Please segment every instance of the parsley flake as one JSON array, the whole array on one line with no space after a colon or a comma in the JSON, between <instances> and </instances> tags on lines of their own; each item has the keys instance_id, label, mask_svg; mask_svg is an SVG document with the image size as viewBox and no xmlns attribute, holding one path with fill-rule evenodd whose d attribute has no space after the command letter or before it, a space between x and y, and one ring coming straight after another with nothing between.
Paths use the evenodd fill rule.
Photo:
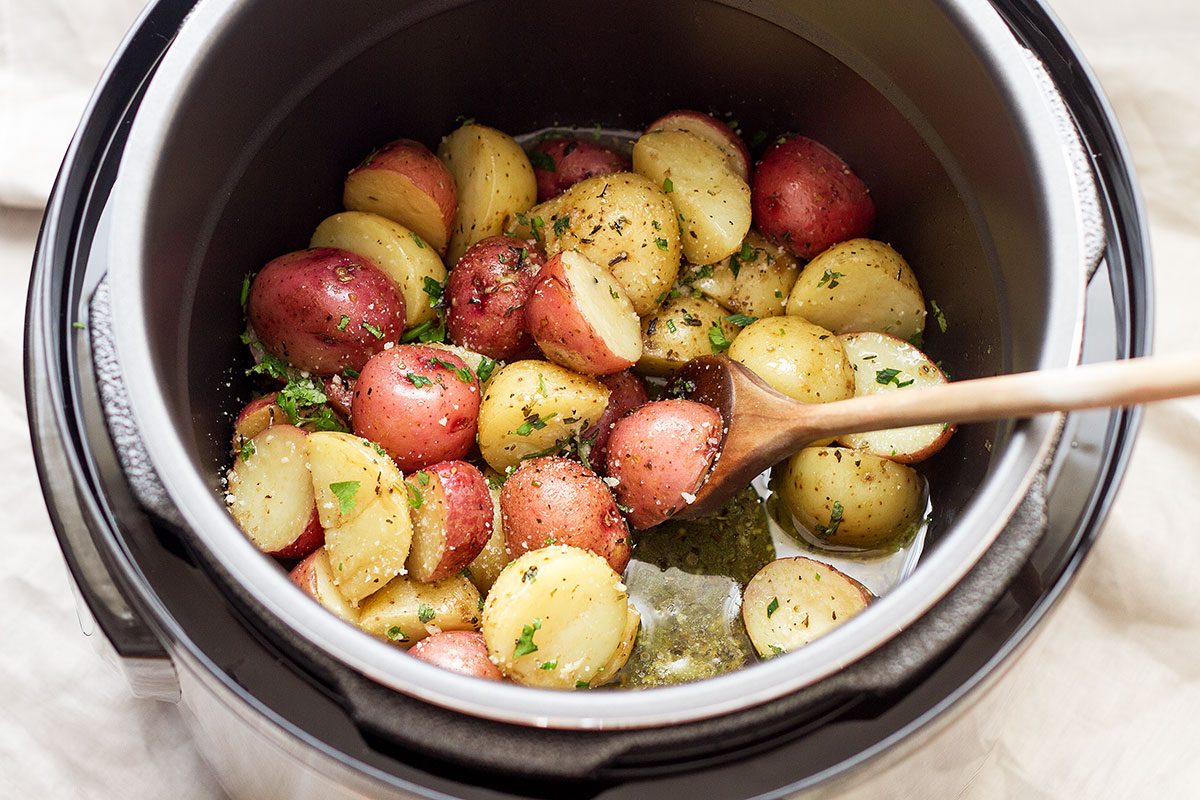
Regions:
<instances>
[{"instance_id":1,"label":"parsley flake","mask_svg":"<svg viewBox=\"0 0 1200 800\"><path fill-rule=\"evenodd\" d=\"M773 597L771 601L768 605L766 609L766 614L768 618L772 617L775 612L779 609L779 602L777 597Z\"/></svg>"},{"instance_id":2,"label":"parsley flake","mask_svg":"<svg viewBox=\"0 0 1200 800\"><path fill-rule=\"evenodd\" d=\"M438 281L430 276L424 276L423 281L423 292L429 296L429 303L431 308L442 308L444 304L444 295L445 283Z\"/></svg>"},{"instance_id":3,"label":"parsley flake","mask_svg":"<svg viewBox=\"0 0 1200 800\"><path fill-rule=\"evenodd\" d=\"M488 357L484 356L481 360L476 370L476 375L481 384L486 382L491 376L497 365L496 361Z\"/></svg>"},{"instance_id":4,"label":"parsley flake","mask_svg":"<svg viewBox=\"0 0 1200 800\"><path fill-rule=\"evenodd\" d=\"M423 494L417 487L406 481L408 497L408 503L411 508L418 509L422 507L424 500Z\"/></svg>"},{"instance_id":5,"label":"parsley flake","mask_svg":"<svg viewBox=\"0 0 1200 800\"><path fill-rule=\"evenodd\" d=\"M247 305L248 299L250 292L252 275L248 272L244 277L241 287L240 296L240 303L243 308Z\"/></svg>"},{"instance_id":6,"label":"parsley flake","mask_svg":"<svg viewBox=\"0 0 1200 800\"><path fill-rule=\"evenodd\" d=\"M513 658L518 658L537 651L539 647L532 641L536 631L542 628L542 620L536 617L531 624L527 624L523 626L522 632L515 645Z\"/></svg>"},{"instance_id":7,"label":"parsley flake","mask_svg":"<svg viewBox=\"0 0 1200 800\"><path fill-rule=\"evenodd\" d=\"M743 328L757 321L757 317L740 313L724 317L727 321L736 326Z\"/></svg>"},{"instance_id":8,"label":"parsley flake","mask_svg":"<svg viewBox=\"0 0 1200 800\"><path fill-rule=\"evenodd\" d=\"M555 235L560 237L564 235L570 225L570 220L569 216L563 216L554 221L553 228Z\"/></svg>"},{"instance_id":9,"label":"parsley flake","mask_svg":"<svg viewBox=\"0 0 1200 800\"><path fill-rule=\"evenodd\" d=\"M425 249L425 244L421 237L415 232L411 232L412 238L417 245L421 249Z\"/></svg>"},{"instance_id":10,"label":"parsley flake","mask_svg":"<svg viewBox=\"0 0 1200 800\"><path fill-rule=\"evenodd\" d=\"M377 339L383 339L384 334L381 328L363 320L361 327Z\"/></svg>"},{"instance_id":11,"label":"parsley flake","mask_svg":"<svg viewBox=\"0 0 1200 800\"><path fill-rule=\"evenodd\" d=\"M666 177L663 182L662 187L663 192L668 194L673 192L673 183L670 177Z\"/></svg>"},{"instance_id":12,"label":"parsley flake","mask_svg":"<svg viewBox=\"0 0 1200 800\"><path fill-rule=\"evenodd\" d=\"M407 642L408 638L399 626L393 626L387 630L386 634L388 639L394 641Z\"/></svg>"},{"instance_id":13,"label":"parsley flake","mask_svg":"<svg viewBox=\"0 0 1200 800\"><path fill-rule=\"evenodd\" d=\"M361 485L360 481L344 481L329 484L329 488L338 500L340 514L345 515L355 508L356 502L356 495Z\"/></svg>"},{"instance_id":14,"label":"parsley flake","mask_svg":"<svg viewBox=\"0 0 1200 800\"><path fill-rule=\"evenodd\" d=\"M557 659L545 662L544 662L539 665L539 669L548 671L553 670L557 667Z\"/></svg>"},{"instance_id":15,"label":"parsley flake","mask_svg":"<svg viewBox=\"0 0 1200 800\"><path fill-rule=\"evenodd\" d=\"M840 501L834 501L828 525L816 524L816 532L819 537L826 538L834 535L838 530L843 519L844 509Z\"/></svg>"},{"instance_id":16,"label":"parsley flake","mask_svg":"<svg viewBox=\"0 0 1200 800\"><path fill-rule=\"evenodd\" d=\"M663 251L667 251L669 247L669 244L667 240L663 238L657 238L656 236L655 243L658 248Z\"/></svg>"},{"instance_id":17,"label":"parsley flake","mask_svg":"<svg viewBox=\"0 0 1200 800\"><path fill-rule=\"evenodd\" d=\"M532 414L526 417L525 420L513 433L519 436L528 436L535 430L540 430L545 428L548 421L557 416L557 412L553 412L544 418L537 414Z\"/></svg>"},{"instance_id":18,"label":"parsley flake","mask_svg":"<svg viewBox=\"0 0 1200 800\"><path fill-rule=\"evenodd\" d=\"M433 620L436 616L436 613L432 607L423 603L419 605L418 614L418 619L422 624L426 624Z\"/></svg>"},{"instance_id":19,"label":"parsley flake","mask_svg":"<svg viewBox=\"0 0 1200 800\"><path fill-rule=\"evenodd\" d=\"M718 322L714 321L708 331L708 336L713 354L718 354L727 351L732 343L725 335L724 332Z\"/></svg>"},{"instance_id":20,"label":"parsley flake","mask_svg":"<svg viewBox=\"0 0 1200 800\"><path fill-rule=\"evenodd\" d=\"M350 316L342 314L336 328L340 331L345 331L350 321Z\"/></svg>"},{"instance_id":21,"label":"parsley flake","mask_svg":"<svg viewBox=\"0 0 1200 800\"><path fill-rule=\"evenodd\" d=\"M245 439L242 444L240 450L240 456L242 461L246 461L256 453L256 447L254 443L251 439Z\"/></svg>"},{"instance_id":22,"label":"parsley flake","mask_svg":"<svg viewBox=\"0 0 1200 800\"><path fill-rule=\"evenodd\" d=\"M846 277L844 273L833 271L826 269L823 274L817 285L818 287L822 287L828 284L828 288L832 289L837 287L839 284L838 278Z\"/></svg>"},{"instance_id":23,"label":"parsley flake","mask_svg":"<svg viewBox=\"0 0 1200 800\"><path fill-rule=\"evenodd\" d=\"M411 372L407 372L406 377L413 386L417 388L434 385L434 381L426 376L421 375Z\"/></svg>"},{"instance_id":24,"label":"parsley flake","mask_svg":"<svg viewBox=\"0 0 1200 800\"><path fill-rule=\"evenodd\" d=\"M948 323L942 310L936 301L931 299L930 301L930 305L933 311L935 319L941 332L943 333L947 332L948 327Z\"/></svg>"},{"instance_id":25,"label":"parsley flake","mask_svg":"<svg viewBox=\"0 0 1200 800\"><path fill-rule=\"evenodd\" d=\"M876 371L876 382L881 385L894 384L899 388L903 388L912 384L915 379L910 379L906 381L901 381L898 376L900 375L900 370L889 368L885 368Z\"/></svg>"},{"instance_id":26,"label":"parsley flake","mask_svg":"<svg viewBox=\"0 0 1200 800\"><path fill-rule=\"evenodd\" d=\"M548 154L539 150L534 150L529 153L530 160L534 168L549 172L556 172L556 166L553 158Z\"/></svg>"}]
</instances>

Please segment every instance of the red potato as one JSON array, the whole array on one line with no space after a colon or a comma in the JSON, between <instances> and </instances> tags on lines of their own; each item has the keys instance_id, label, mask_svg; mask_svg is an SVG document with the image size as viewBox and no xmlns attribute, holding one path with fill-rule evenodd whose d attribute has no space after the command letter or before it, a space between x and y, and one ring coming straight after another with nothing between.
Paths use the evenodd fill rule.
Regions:
<instances>
[{"instance_id":1,"label":"red potato","mask_svg":"<svg viewBox=\"0 0 1200 800\"><path fill-rule=\"evenodd\" d=\"M867 187L841 158L820 143L802 136L794 136L778 142L769 148L755 171L752 184L752 206L755 226L772 242L801 258L809 260L836 243L869 234L875 223L875 206Z\"/></svg>"},{"instance_id":2,"label":"red potato","mask_svg":"<svg viewBox=\"0 0 1200 800\"><path fill-rule=\"evenodd\" d=\"M493 504L488 484L477 468L463 461L445 461L412 473L406 478L413 525L413 539L406 566L412 579L426 583L434 582L450 575L469 565L481 552L492 534Z\"/></svg>"},{"instance_id":3,"label":"red potato","mask_svg":"<svg viewBox=\"0 0 1200 800\"><path fill-rule=\"evenodd\" d=\"M618 501L629 509L628 516L633 528L644 529L659 524L695 499L695 493L705 478L718 452L722 436L722 418L714 408L692 401L679 399L652 402L641 406L616 423L608 441L607 474L616 481L613 489Z\"/></svg>"},{"instance_id":4,"label":"red potato","mask_svg":"<svg viewBox=\"0 0 1200 800\"><path fill-rule=\"evenodd\" d=\"M286 413L276 403L277 393L272 393L251 401L239 413L234 424L234 449L238 450L246 440L252 439L267 428L279 423L286 423L288 419Z\"/></svg>"},{"instance_id":5,"label":"red potato","mask_svg":"<svg viewBox=\"0 0 1200 800\"><path fill-rule=\"evenodd\" d=\"M527 328L535 341L548 359L582 374L595 376L615 373L632 367L643 354L640 320L622 286L607 269L573 249L556 254L541 269L525 310Z\"/></svg>"},{"instance_id":6,"label":"red potato","mask_svg":"<svg viewBox=\"0 0 1200 800\"><path fill-rule=\"evenodd\" d=\"M387 144L372 153L356 168L349 173L344 186L343 203L348 210L374 213L392 220L414 231L440 254L445 255L458 204L454 179L443 163L424 145L413 140L401 139Z\"/></svg>"},{"instance_id":7,"label":"red potato","mask_svg":"<svg viewBox=\"0 0 1200 800\"><path fill-rule=\"evenodd\" d=\"M661 117L650 124L646 129L646 133L664 130L686 131L705 139L719 148L725 156L730 168L744 181L749 181L751 160L748 149L739 135L727 124L708 114L692 110L676 110Z\"/></svg>"},{"instance_id":8,"label":"red potato","mask_svg":"<svg viewBox=\"0 0 1200 800\"><path fill-rule=\"evenodd\" d=\"M323 545L325 534L318 517L315 494L308 466L306 432L289 425L278 424L262 431L247 442L227 476L227 502L235 521L256 547L269 555L286 559L302 558Z\"/></svg>"},{"instance_id":9,"label":"red potato","mask_svg":"<svg viewBox=\"0 0 1200 800\"><path fill-rule=\"evenodd\" d=\"M477 379L458 356L445 350L418 345L395 346L376 355L364 367L355 383L351 413L356 434L380 445L388 452L401 470L408 472L442 461L463 458L475 444L480 395Z\"/></svg>"},{"instance_id":10,"label":"red potato","mask_svg":"<svg viewBox=\"0 0 1200 800\"><path fill-rule=\"evenodd\" d=\"M608 405L600 419L581 437L585 440L591 439L590 449L587 453L587 458L593 469L603 472L606 464L609 438L614 424L628 413L648 402L649 398L644 383L634 372L628 370L599 378L600 382L610 390Z\"/></svg>"},{"instance_id":11,"label":"red potato","mask_svg":"<svg viewBox=\"0 0 1200 800\"><path fill-rule=\"evenodd\" d=\"M630 163L628 158L596 142L571 136L545 138L533 146L530 152L530 158L537 183L537 199L539 203L556 197L576 183L591 177L629 171Z\"/></svg>"},{"instance_id":12,"label":"red potato","mask_svg":"<svg viewBox=\"0 0 1200 800\"><path fill-rule=\"evenodd\" d=\"M339 373L348 368L360 370L369 358L404 333L405 306L392 281L367 260L345 251L325 247L294 252L271 261L256 276L248 297L247 314L256 335L266 349L301 370L321 374Z\"/></svg>"},{"instance_id":13,"label":"red potato","mask_svg":"<svg viewBox=\"0 0 1200 800\"><path fill-rule=\"evenodd\" d=\"M475 631L443 631L421 640L407 652L414 657L441 668L462 674L489 680L499 681L503 679L503 675L496 665L491 662L483 635Z\"/></svg>"},{"instance_id":14,"label":"red potato","mask_svg":"<svg viewBox=\"0 0 1200 800\"><path fill-rule=\"evenodd\" d=\"M321 548L314 551L294 567L289 574L291 581L321 605L344 620L357 624L358 612L337 588L333 567L325 550Z\"/></svg>"},{"instance_id":15,"label":"red potato","mask_svg":"<svg viewBox=\"0 0 1200 800\"><path fill-rule=\"evenodd\" d=\"M537 275L545 263L544 257L526 242L512 237L496 236L482 240L469 248L451 271L445 293L448 300L447 330L453 343L498 360L509 360L531 347L534 342L526 331L524 310L532 292Z\"/></svg>"},{"instance_id":16,"label":"red potato","mask_svg":"<svg viewBox=\"0 0 1200 800\"><path fill-rule=\"evenodd\" d=\"M555 544L571 546L591 551L603 557L614 571L622 574L630 558L628 530L611 492L600 477L577 462L557 457L541 457L526 461L508 478L501 489L500 502L507 547L514 559L528 552Z\"/></svg>"},{"instance_id":17,"label":"red potato","mask_svg":"<svg viewBox=\"0 0 1200 800\"><path fill-rule=\"evenodd\" d=\"M355 380L341 375L334 375L324 379L323 390L327 397L327 401L330 407L345 419L349 419L351 415L351 410Z\"/></svg>"}]
</instances>

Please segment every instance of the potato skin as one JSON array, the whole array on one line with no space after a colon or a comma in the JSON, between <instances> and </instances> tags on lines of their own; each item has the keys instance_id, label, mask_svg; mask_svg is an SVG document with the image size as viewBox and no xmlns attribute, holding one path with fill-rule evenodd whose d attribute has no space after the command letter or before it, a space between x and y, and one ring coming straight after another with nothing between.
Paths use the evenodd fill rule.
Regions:
<instances>
[{"instance_id":1,"label":"potato skin","mask_svg":"<svg viewBox=\"0 0 1200 800\"><path fill-rule=\"evenodd\" d=\"M719 449L723 435L721 414L712 407L693 401L679 399L657 401L645 404L624 417L615 424L608 443L607 474L618 481L613 490L619 502L630 509L629 520L635 529L645 529L661 523L694 499L694 495L706 476Z\"/></svg>"},{"instance_id":2,"label":"potato skin","mask_svg":"<svg viewBox=\"0 0 1200 800\"><path fill-rule=\"evenodd\" d=\"M406 648L430 636L446 631L474 631L479 629L481 604L479 591L463 575L453 575L435 583L420 583L403 576L395 577L363 603L358 623L361 629L398 647Z\"/></svg>"},{"instance_id":3,"label":"potato skin","mask_svg":"<svg viewBox=\"0 0 1200 800\"><path fill-rule=\"evenodd\" d=\"M771 243L757 231L752 229L744 241L742 251L721 262L696 268L681 277L681 282L686 282L696 291L730 311L758 318L784 316L791 291L801 270L794 256Z\"/></svg>"},{"instance_id":4,"label":"potato skin","mask_svg":"<svg viewBox=\"0 0 1200 800\"><path fill-rule=\"evenodd\" d=\"M526 242L512 237L494 236L480 241L469 248L451 271L446 291L449 302L447 328L451 342L495 359L507 360L531 347L533 343L525 327L525 307L531 296L537 276L545 263L544 256Z\"/></svg>"},{"instance_id":5,"label":"potato skin","mask_svg":"<svg viewBox=\"0 0 1200 800\"><path fill-rule=\"evenodd\" d=\"M513 558L555 544L563 544L591 551L604 558L616 573L623 572L630 558L628 530L611 493L600 477L577 462L557 457L541 457L524 462L506 481L501 490L500 500L507 547Z\"/></svg>"},{"instance_id":6,"label":"potato skin","mask_svg":"<svg viewBox=\"0 0 1200 800\"><path fill-rule=\"evenodd\" d=\"M773 242L801 258L810 259L837 242L870 234L875 222L875 206L866 186L841 158L820 143L802 136L793 136L771 145L758 165L752 180L752 203L755 226Z\"/></svg>"},{"instance_id":7,"label":"potato skin","mask_svg":"<svg viewBox=\"0 0 1200 800\"><path fill-rule=\"evenodd\" d=\"M720 352L714 345L709 333L715 324L726 341L733 341L739 330L729 322L723 309L713 301L695 295L674 298L660 309L642 319L643 353L637 364L638 372L654 376L670 376L690 359Z\"/></svg>"},{"instance_id":8,"label":"potato skin","mask_svg":"<svg viewBox=\"0 0 1200 800\"><path fill-rule=\"evenodd\" d=\"M631 369L617 373L601 377L600 382L610 390L608 405L599 420L582 435L584 440L591 440L590 450L586 453L588 460L593 469L603 472L607 461L608 443L612 429L616 422L630 412L648 402L649 398L644 382Z\"/></svg>"},{"instance_id":9,"label":"potato skin","mask_svg":"<svg viewBox=\"0 0 1200 800\"><path fill-rule=\"evenodd\" d=\"M530 156L537 184L538 203L557 197L574 184L592 177L630 170L630 163L628 158L593 141L572 136L558 136L543 139L532 147Z\"/></svg>"},{"instance_id":10,"label":"potato skin","mask_svg":"<svg viewBox=\"0 0 1200 800\"><path fill-rule=\"evenodd\" d=\"M318 374L335 374L349 368L360 371L367 360L388 342L397 340L404 330L405 308L403 299L389 279L366 259L343 250L319 248L289 253L268 263L257 275L251 287L247 307L249 321L264 348L299 369Z\"/></svg>"},{"instance_id":11,"label":"potato skin","mask_svg":"<svg viewBox=\"0 0 1200 800\"><path fill-rule=\"evenodd\" d=\"M471 450L476 432L480 403L479 383L472 372L468 381L444 364L466 371L466 364L454 354L440 349L416 345L401 345L379 353L365 365L355 383L352 410L355 433L380 445L391 455L400 469L407 472L441 461L461 459Z\"/></svg>"},{"instance_id":12,"label":"potato skin","mask_svg":"<svg viewBox=\"0 0 1200 800\"><path fill-rule=\"evenodd\" d=\"M327 553L323 548L319 548L298 563L289 573L289 578L294 584L328 610L344 620L353 624L357 622L358 611L336 588L333 569Z\"/></svg>"},{"instance_id":13,"label":"potato skin","mask_svg":"<svg viewBox=\"0 0 1200 800\"><path fill-rule=\"evenodd\" d=\"M841 341L830 332L799 317L788 316L761 319L744 328L734 341L727 354L732 359L745 365L776 390L802 402L815 403L846 399L854 396L854 374Z\"/></svg>"},{"instance_id":14,"label":"potato skin","mask_svg":"<svg viewBox=\"0 0 1200 800\"><path fill-rule=\"evenodd\" d=\"M343 193L343 204L349 211L379 214L415 231L440 254L445 254L458 203L455 181L446 167L425 145L410 139L398 139L382 146L367 156L362 163L348 174ZM424 197L418 209L410 200L397 206L384 202L358 182L368 182L379 173L393 173L414 197ZM406 213L396 214L402 208Z\"/></svg>"},{"instance_id":15,"label":"potato skin","mask_svg":"<svg viewBox=\"0 0 1200 800\"><path fill-rule=\"evenodd\" d=\"M482 634L475 631L443 631L421 640L408 651L411 656L447 670L487 680L499 681L503 679L503 674L489 659L487 648Z\"/></svg>"}]
</instances>

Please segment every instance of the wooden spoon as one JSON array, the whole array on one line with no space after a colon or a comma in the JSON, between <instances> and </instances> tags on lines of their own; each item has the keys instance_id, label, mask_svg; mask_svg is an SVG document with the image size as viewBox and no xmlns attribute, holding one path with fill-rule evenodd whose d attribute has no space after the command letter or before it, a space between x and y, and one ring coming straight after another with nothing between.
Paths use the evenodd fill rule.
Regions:
<instances>
[{"instance_id":1,"label":"wooden spoon","mask_svg":"<svg viewBox=\"0 0 1200 800\"><path fill-rule=\"evenodd\" d=\"M812 442L845 434L937 423L963 423L1027 417L1048 412L1131 405L1200 393L1200 355L1187 354L1138 358L1055 370L1039 371L960 381L930 388L897 391L820 404L801 403L774 390L746 367L724 356L697 357L679 370L672 382L673 394L714 406L720 412L727 427L719 454L693 502L676 513L679 518L693 518L717 511L735 493L760 473Z\"/></svg>"}]
</instances>

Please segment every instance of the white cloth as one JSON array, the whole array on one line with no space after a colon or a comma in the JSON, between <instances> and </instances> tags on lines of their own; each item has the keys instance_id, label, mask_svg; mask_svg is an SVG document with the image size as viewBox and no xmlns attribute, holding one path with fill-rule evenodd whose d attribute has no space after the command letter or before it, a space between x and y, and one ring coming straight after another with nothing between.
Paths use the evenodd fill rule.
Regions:
<instances>
[{"instance_id":1,"label":"white cloth","mask_svg":"<svg viewBox=\"0 0 1200 800\"><path fill-rule=\"evenodd\" d=\"M21 381L23 297L39 214L13 207L40 207L95 79L140 5L139 0L0 0L0 274L10 285L0 296L0 364L11 379L0 386L0 503L6 512L0 579L0 798L94 798L208 800L222 796L213 776L198 759L175 708L129 697L119 677L94 656L78 627L59 551L40 501L25 422ZM1200 514L1200 400L1163 403L1149 410L1130 470L1099 543L1060 608L997 689L929 745L952 751L954 741L989 732L999 738L970 774L955 774L945 785L965 799L1195 797L1200 781L1197 724L1200 714L1200 535L1195 531ZM1200 294L1200 272L1190 267L1200 239L1194 211L1200 207L1200 97L1194 84L1200 72L1200 7L1190 0L1151 0L1133 5L1112 0L1054 0L1054 5L1081 43L1109 93L1129 139L1150 211L1158 284L1157 348L1163 352L1200 349L1200 329L1194 323L1194 301ZM897 781L874 796L903 797L904 780Z\"/></svg>"}]
</instances>

